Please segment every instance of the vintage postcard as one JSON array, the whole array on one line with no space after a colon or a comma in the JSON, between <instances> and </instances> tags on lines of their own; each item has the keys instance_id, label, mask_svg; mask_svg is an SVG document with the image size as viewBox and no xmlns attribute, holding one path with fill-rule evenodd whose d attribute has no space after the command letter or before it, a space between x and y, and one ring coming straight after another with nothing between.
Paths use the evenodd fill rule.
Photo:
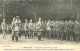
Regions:
<instances>
[{"instance_id":1,"label":"vintage postcard","mask_svg":"<svg viewBox=\"0 0 80 51\"><path fill-rule=\"evenodd\" d=\"M0 51L80 51L80 0L0 0Z\"/></svg>"}]
</instances>

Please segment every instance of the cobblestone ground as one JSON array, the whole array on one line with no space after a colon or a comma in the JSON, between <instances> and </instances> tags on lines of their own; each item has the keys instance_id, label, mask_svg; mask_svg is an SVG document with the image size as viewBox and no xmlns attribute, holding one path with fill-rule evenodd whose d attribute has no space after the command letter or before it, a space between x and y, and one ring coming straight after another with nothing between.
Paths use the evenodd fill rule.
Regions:
<instances>
[{"instance_id":1,"label":"cobblestone ground","mask_svg":"<svg viewBox=\"0 0 80 51\"><path fill-rule=\"evenodd\" d=\"M7 34L5 39L1 38L4 36L1 34L0 35L0 44L18 44L16 43L21 44L46 44L44 45L49 44L47 45L52 44L69 44L76 45L80 45L80 42L74 42L64 41L66 40L62 41L63 40L50 39L42 38L42 41L38 41L37 38L37 37L32 38L34 39L29 39L27 38L26 40L24 36L23 35L20 39L19 37L19 41L17 42L11 40L11 34Z\"/></svg>"}]
</instances>

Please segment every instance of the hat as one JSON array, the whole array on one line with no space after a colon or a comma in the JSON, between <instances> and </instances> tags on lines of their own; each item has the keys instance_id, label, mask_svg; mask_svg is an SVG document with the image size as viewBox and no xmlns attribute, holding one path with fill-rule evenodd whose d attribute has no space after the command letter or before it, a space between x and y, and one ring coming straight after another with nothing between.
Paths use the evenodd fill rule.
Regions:
<instances>
[{"instance_id":1,"label":"hat","mask_svg":"<svg viewBox=\"0 0 80 51\"><path fill-rule=\"evenodd\" d=\"M40 20L41 20L40 16L39 19Z\"/></svg>"},{"instance_id":2,"label":"hat","mask_svg":"<svg viewBox=\"0 0 80 51\"><path fill-rule=\"evenodd\" d=\"M16 16L16 18L19 18L19 16Z\"/></svg>"},{"instance_id":3,"label":"hat","mask_svg":"<svg viewBox=\"0 0 80 51\"><path fill-rule=\"evenodd\" d=\"M32 19L29 21L32 22Z\"/></svg>"}]
</instances>

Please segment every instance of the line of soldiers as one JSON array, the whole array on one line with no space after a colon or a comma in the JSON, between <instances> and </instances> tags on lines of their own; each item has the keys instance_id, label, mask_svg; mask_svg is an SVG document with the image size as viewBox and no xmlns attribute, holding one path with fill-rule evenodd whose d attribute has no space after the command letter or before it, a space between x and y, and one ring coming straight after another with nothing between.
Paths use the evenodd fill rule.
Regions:
<instances>
[{"instance_id":1,"label":"line of soldiers","mask_svg":"<svg viewBox=\"0 0 80 51\"><path fill-rule=\"evenodd\" d=\"M50 21L50 20L43 22L40 17L37 23L33 23L32 18L29 23L27 19L25 19L25 23L22 23L20 19L19 20L19 16L16 16L16 18L13 18L11 25L11 31L12 37L12 41L14 41L14 38L17 42L19 37L21 38L22 34L23 36L24 34L25 38L29 38L30 39L34 37L35 36L39 37L38 38L38 42L39 40L40 42L41 38L45 38L52 39L50 38L60 40L73 41L80 41L80 22L76 21L74 21L74 22L70 20L71 21ZM3 19L3 21L1 25L2 30L3 34L3 38L5 38L6 34L6 32L7 28L5 19Z\"/></svg>"},{"instance_id":2,"label":"line of soldiers","mask_svg":"<svg viewBox=\"0 0 80 51\"><path fill-rule=\"evenodd\" d=\"M25 18L25 23L21 23L21 19L20 21L19 16L16 16L16 18L14 17L11 24L11 31L12 37L12 41L14 41L14 38L17 42L18 40L19 39L17 38L22 37L20 36L24 34L26 39L28 35L29 40L30 39L33 38L35 31L37 30L38 41L42 40L41 39L41 30L42 30L41 26L42 26L41 22L41 18L39 18L39 20L36 24L32 22L32 18L28 24L28 20L26 19ZM5 20L4 18L2 24L1 22L1 27L3 35L3 38L6 38L7 25ZM36 28L36 29L35 30L35 28Z\"/></svg>"}]
</instances>

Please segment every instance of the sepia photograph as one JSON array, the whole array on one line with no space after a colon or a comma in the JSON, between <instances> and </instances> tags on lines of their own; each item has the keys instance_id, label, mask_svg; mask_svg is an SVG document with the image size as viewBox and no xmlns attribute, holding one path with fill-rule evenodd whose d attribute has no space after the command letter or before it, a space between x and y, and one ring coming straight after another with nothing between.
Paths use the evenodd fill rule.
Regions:
<instances>
[{"instance_id":1,"label":"sepia photograph","mask_svg":"<svg viewBox=\"0 0 80 51\"><path fill-rule=\"evenodd\" d=\"M0 0L0 49L1 47L0 51L80 51L80 22L80 0Z\"/></svg>"}]
</instances>

